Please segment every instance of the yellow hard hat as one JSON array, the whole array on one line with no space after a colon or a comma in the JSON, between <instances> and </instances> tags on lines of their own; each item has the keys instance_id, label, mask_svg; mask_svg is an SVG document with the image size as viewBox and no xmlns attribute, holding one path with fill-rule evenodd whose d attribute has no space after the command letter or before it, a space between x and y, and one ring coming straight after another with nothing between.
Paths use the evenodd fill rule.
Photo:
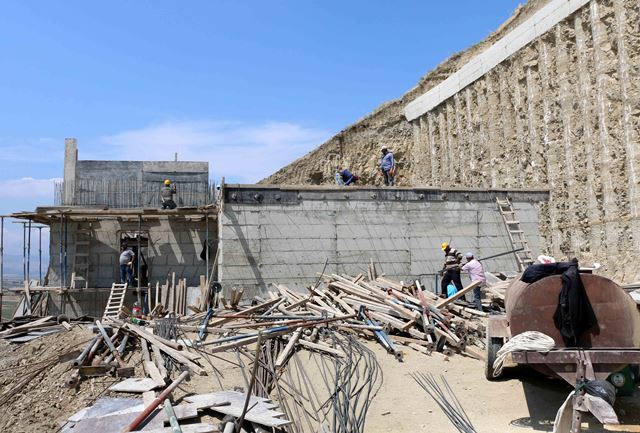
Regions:
<instances>
[{"instance_id":1,"label":"yellow hard hat","mask_svg":"<svg viewBox=\"0 0 640 433\"><path fill-rule=\"evenodd\" d=\"M444 251L449 245L447 242L443 242L441 245L441 249Z\"/></svg>"},{"instance_id":2,"label":"yellow hard hat","mask_svg":"<svg viewBox=\"0 0 640 433\"><path fill-rule=\"evenodd\" d=\"M171 183L172 182L168 179L167 178L164 182L165 185L170 185Z\"/></svg>"}]
</instances>

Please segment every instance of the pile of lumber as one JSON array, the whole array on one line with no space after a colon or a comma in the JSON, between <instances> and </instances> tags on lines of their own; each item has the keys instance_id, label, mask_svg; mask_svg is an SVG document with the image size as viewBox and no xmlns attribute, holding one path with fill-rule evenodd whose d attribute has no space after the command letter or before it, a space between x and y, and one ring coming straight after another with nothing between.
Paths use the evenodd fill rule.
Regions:
<instances>
[{"instance_id":1,"label":"pile of lumber","mask_svg":"<svg viewBox=\"0 0 640 433\"><path fill-rule=\"evenodd\" d=\"M297 292L281 284L276 284L267 293L268 299L255 298L251 307L239 307L237 301L243 290L233 290L228 293L233 302L226 302L224 296L220 297L219 309L202 312L181 318L180 329L185 332L199 332L195 345L204 346L209 353L223 351L254 343L260 334L264 336L284 336L291 344L290 351L295 345L336 354L334 349L319 340L317 330L324 327L338 330L379 341L388 352L401 359L402 354L397 345L401 344L426 354L436 351L449 355L457 352L480 358L485 336L485 328L481 319L488 314L457 303L477 285L471 284L450 298L442 299L430 292L422 290L418 282L408 285L381 276L366 280L362 275L355 277L334 274L323 275L316 287L309 288L307 293ZM207 339L207 334L215 334L217 338Z\"/></svg>"},{"instance_id":2,"label":"pile of lumber","mask_svg":"<svg viewBox=\"0 0 640 433\"><path fill-rule=\"evenodd\" d=\"M13 343L23 343L51 334L70 330L72 321L64 315L58 316L46 316L42 317L34 316L24 316L16 318L8 322L3 322L0 334L0 339L4 339ZM85 321L84 319L76 319L72 323L79 323Z\"/></svg>"}]
</instances>

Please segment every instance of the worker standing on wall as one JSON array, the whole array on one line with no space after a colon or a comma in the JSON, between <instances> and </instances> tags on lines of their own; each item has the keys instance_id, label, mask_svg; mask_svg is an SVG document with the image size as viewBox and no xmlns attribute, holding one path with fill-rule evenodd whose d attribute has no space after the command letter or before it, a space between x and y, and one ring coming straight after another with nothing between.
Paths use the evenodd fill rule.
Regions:
<instances>
[{"instance_id":1,"label":"worker standing on wall","mask_svg":"<svg viewBox=\"0 0 640 433\"><path fill-rule=\"evenodd\" d=\"M463 287L461 280L461 270L460 266L463 256L457 249L451 247L447 242L442 242L441 248L445 255L445 262L443 268L443 275L441 283L441 297L446 298L447 296L447 287L450 282L453 282L459 292Z\"/></svg>"},{"instance_id":2,"label":"worker standing on wall","mask_svg":"<svg viewBox=\"0 0 640 433\"><path fill-rule=\"evenodd\" d=\"M474 303L475 307L478 311L482 311L481 294L481 289L486 283L486 278L484 270L482 265L479 261L475 259L473 253L467 252L465 255L467 262L463 265L461 269L469 274L469 276L472 282L478 281L481 283L473 289L474 299Z\"/></svg>"},{"instance_id":3,"label":"worker standing on wall","mask_svg":"<svg viewBox=\"0 0 640 433\"><path fill-rule=\"evenodd\" d=\"M177 193L177 189L175 184L172 185L171 181L168 179L164 181L164 185L162 189L161 188L161 193L162 209L175 209L177 206L173 198L176 193Z\"/></svg>"},{"instance_id":4,"label":"worker standing on wall","mask_svg":"<svg viewBox=\"0 0 640 433\"><path fill-rule=\"evenodd\" d=\"M382 154L380 161L380 169L384 178L384 186L393 186L396 168L393 153L388 150L387 146L382 146L381 150Z\"/></svg>"},{"instance_id":5,"label":"worker standing on wall","mask_svg":"<svg viewBox=\"0 0 640 433\"><path fill-rule=\"evenodd\" d=\"M131 286L133 286L133 265L135 257L135 253L126 245L128 244L123 244L121 248L121 253L119 258L120 270L120 281L122 284L127 283Z\"/></svg>"}]
</instances>

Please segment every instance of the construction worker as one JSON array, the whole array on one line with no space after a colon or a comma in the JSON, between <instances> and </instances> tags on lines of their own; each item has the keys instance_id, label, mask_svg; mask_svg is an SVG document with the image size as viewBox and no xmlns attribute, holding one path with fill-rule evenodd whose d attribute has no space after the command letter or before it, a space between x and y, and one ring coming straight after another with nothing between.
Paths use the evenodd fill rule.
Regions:
<instances>
[{"instance_id":1,"label":"construction worker","mask_svg":"<svg viewBox=\"0 0 640 433\"><path fill-rule=\"evenodd\" d=\"M341 170L336 174L336 179L339 185L347 186L353 184L355 184L360 178L357 176L353 174L347 169L346 168Z\"/></svg>"},{"instance_id":2,"label":"construction worker","mask_svg":"<svg viewBox=\"0 0 640 433\"><path fill-rule=\"evenodd\" d=\"M177 191L175 183L172 185L171 181L168 179L164 181L164 185L161 191L162 209L175 209L177 206L173 198Z\"/></svg>"},{"instance_id":3,"label":"construction worker","mask_svg":"<svg viewBox=\"0 0 640 433\"><path fill-rule=\"evenodd\" d=\"M382 156L380 160L380 169L383 175L384 179L384 186L394 186L395 169L396 170L394 158L393 153L388 150L387 146L382 146L381 148Z\"/></svg>"},{"instance_id":4,"label":"construction worker","mask_svg":"<svg viewBox=\"0 0 640 433\"><path fill-rule=\"evenodd\" d=\"M442 242L441 248L445 255L445 260L442 271L441 292L441 297L446 298L448 293L447 291L447 287L450 282L453 282L459 292L463 287L461 280L461 271L460 266L463 256L459 251L452 247L446 242Z\"/></svg>"},{"instance_id":5,"label":"construction worker","mask_svg":"<svg viewBox=\"0 0 640 433\"><path fill-rule=\"evenodd\" d=\"M473 289L474 299L474 303L475 307L478 311L482 311L481 294L481 289L486 283L486 278L484 270L482 265L479 261L475 259L472 252L467 252L465 255L467 262L463 265L461 269L469 274L469 276L472 282L479 281L481 284Z\"/></svg>"},{"instance_id":6,"label":"construction worker","mask_svg":"<svg viewBox=\"0 0 640 433\"><path fill-rule=\"evenodd\" d=\"M135 253L126 245L128 244L123 244L121 248L121 253L119 258L120 270L120 280L122 284L127 283L131 286L133 285L133 265L135 257Z\"/></svg>"}]
</instances>

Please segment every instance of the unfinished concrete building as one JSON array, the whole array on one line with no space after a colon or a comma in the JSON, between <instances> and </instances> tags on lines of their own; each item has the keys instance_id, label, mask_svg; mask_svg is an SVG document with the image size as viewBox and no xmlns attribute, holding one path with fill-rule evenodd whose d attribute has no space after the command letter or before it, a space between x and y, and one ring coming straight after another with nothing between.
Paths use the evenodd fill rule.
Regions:
<instances>
[{"instance_id":1,"label":"unfinished concrete building","mask_svg":"<svg viewBox=\"0 0 640 433\"><path fill-rule=\"evenodd\" d=\"M475 46L452 57L420 80L419 84L397 100L391 101L340 133L312 152L266 179L265 183L300 184L332 184L337 166L349 167L368 184L380 183L375 172L380 145L388 145L399 160L399 185L428 185L436 187L499 188L541 188L550 190L550 201L540 207L539 225L545 251L559 257L577 256L581 260L596 260L606 265L605 272L618 281L638 280L639 276L627 266L637 260L640 243L638 235L640 124L640 4L634 0L531 0L494 33Z\"/></svg>"},{"instance_id":2,"label":"unfinished concrete building","mask_svg":"<svg viewBox=\"0 0 640 433\"><path fill-rule=\"evenodd\" d=\"M144 287L165 281L175 273L175 279L186 279L187 285L197 286L201 275L208 275L210 255L215 246L216 230L215 190L209 182L208 162L160 161L97 161L79 160L76 139L66 139L65 147L64 180L56 186L55 206L38 208L33 212L18 213L14 216L50 226L49 266L44 280L46 286L72 289L67 296L52 297L49 306L51 312L100 315L105 305L112 283L120 281L119 257L121 246L126 243L136 253L137 259L133 269L136 285ZM159 192L166 178L177 184L177 209L161 209Z\"/></svg>"}]
</instances>

